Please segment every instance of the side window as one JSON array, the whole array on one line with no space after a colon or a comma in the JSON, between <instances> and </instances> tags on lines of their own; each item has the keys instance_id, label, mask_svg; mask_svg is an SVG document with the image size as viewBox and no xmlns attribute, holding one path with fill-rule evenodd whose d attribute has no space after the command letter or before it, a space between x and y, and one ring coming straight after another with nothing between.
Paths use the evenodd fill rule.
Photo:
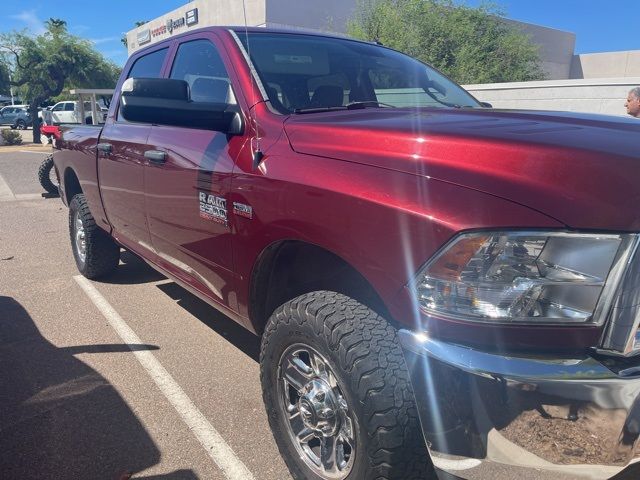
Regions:
<instances>
[{"instance_id":1,"label":"side window","mask_svg":"<svg viewBox=\"0 0 640 480\"><path fill-rule=\"evenodd\" d=\"M62 111L64 107L65 104L64 103L61 103L57 104L53 107L52 111Z\"/></svg>"},{"instance_id":2,"label":"side window","mask_svg":"<svg viewBox=\"0 0 640 480\"><path fill-rule=\"evenodd\" d=\"M142 78L159 78L161 71L168 49L167 47L150 53L141 57L135 61L129 72L127 78L133 77Z\"/></svg>"},{"instance_id":3,"label":"side window","mask_svg":"<svg viewBox=\"0 0 640 480\"><path fill-rule=\"evenodd\" d=\"M68 102L64 104L64 110L67 111L74 111L74 104L72 102Z\"/></svg>"},{"instance_id":4,"label":"side window","mask_svg":"<svg viewBox=\"0 0 640 480\"><path fill-rule=\"evenodd\" d=\"M139 58L135 61L128 73L127 78L135 77L136 78L159 78L161 73L162 68L168 49L168 47L150 53ZM126 122L126 121L121 115L118 109L117 121Z\"/></svg>"},{"instance_id":5,"label":"side window","mask_svg":"<svg viewBox=\"0 0 640 480\"><path fill-rule=\"evenodd\" d=\"M190 88L192 102L237 104L232 90L230 80L221 58L213 43L208 40L202 39L184 43L179 46L173 65L170 78L188 81Z\"/></svg>"}]
</instances>

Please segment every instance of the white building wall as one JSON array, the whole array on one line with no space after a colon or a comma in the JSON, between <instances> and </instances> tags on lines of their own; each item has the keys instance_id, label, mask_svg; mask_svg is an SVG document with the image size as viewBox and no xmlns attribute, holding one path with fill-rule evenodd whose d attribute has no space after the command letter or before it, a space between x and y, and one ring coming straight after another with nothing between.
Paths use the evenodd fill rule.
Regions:
<instances>
[{"instance_id":1,"label":"white building wall","mask_svg":"<svg viewBox=\"0 0 640 480\"><path fill-rule=\"evenodd\" d=\"M187 11L198 8L198 23L192 26L186 26L175 30L173 34L183 33L191 29L195 29L207 26L218 25L240 26L245 25L243 2L239 0L193 0L185 5L152 20L142 26L127 32L128 51L129 55L134 51L170 37L172 34L168 32L162 35L152 36L151 41L142 45L137 44L138 34L143 33L147 30L153 30L166 24L167 20L173 20L185 17ZM247 26L266 26L266 0L245 0L247 21Z\"/></svg>"},{"instance_id":2,"label":"white building wall","mask_svg":"<svg viewBox=\"0 0 640 480\"><path fill-rule=\"evenodd\" d=\"M583 78L587 79L594 78L640 77L640 50L574 55L570 78Z\"/></svg>"},{"instance_id":3,"label":"white building wall","mask_svg":"<svg viewBox=\"0 0 640 480\"><path fill-rule=\"evenodd\" d=\"M279 28L302 29L331 32L345 35L348 22L354 15L361 0L245 0L248 26L263 26ZM137 41L139 33L165 25L167 20L181 18L191 9L198 8L199 16L199 23L191 27L175 30L175 34L194 28L217 25L228 25L239 26L244 25L243 0L193 0L185 5L127 33L128 47L129 54L138 49L170 36L169 34L152 37L151 42L139 45ZM505 19L505 21L517 27L531 37L532 41L539 45L543 66L548 78L569 78L575 42L575 34L542 26Z\"/></svg>"},{"instance_id":4,"label":"white building wall","mask_svg":"<svg viewBox=\"0 0 640 480\"><path fill-rule=\"evenodd\" d=\"M357 5L357 0L266 0L266 18L269 26L281 26L340 33L346 32L348 22L354 15Z\"/></svg>"},{"instance_id":5,"label":"white building wall","mask_svg":"<svg viewBox=\"0 0 640 480\"><path fill-rule=\"evenodd\" d=\"M624 104L630 89L640 85L640 77L629 78L564 80L550 81L467 85L463 87L480 100L491 103L495 108L571 111L615 115L626 115Z\"/></svg>"},{"instance_id":6,"label":"white building wall","mask_svg":"<svg viewBox=\"0 0 640 480\"><path fill-rule=\"evenodd\" d=\"M530 38L531 41L538 46L541 60L541 65L545 73L545 78L550 80L555 79L566 79L570 78L570 74L572 62L574 55L576 37L574 33L559 30L548 27L521 22L508 19L502 19L504 22L517 28Z\"/></svg>"}]
</instances>

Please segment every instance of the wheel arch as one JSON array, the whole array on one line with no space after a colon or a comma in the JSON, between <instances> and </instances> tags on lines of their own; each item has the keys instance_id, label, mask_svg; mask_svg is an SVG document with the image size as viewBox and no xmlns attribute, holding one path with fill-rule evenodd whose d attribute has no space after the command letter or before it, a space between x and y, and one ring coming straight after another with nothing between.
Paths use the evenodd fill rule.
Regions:
<instances>
[{"instance_id":1,"label":"wheel arch","mask_svg":"<svg viewBox=\"0 0 640 480\"><path fill-rule=\"evenodd\" d=\"M67 167L63 175L64 189L66 204L69 205L73 197L77 194L83 193L82 186L81 188L80 182L76 173L71 167Z\"/></svg>"},{"instance_id":2,"label":"wheel arch","mask_svg":"<svg viewBox=\"0 0 640 480\"><path fill-rule=\"evenodd\" d=\"M258 334L262 333L271 314L282 304L300 295L320 290L332 291L346 295L359 301L391 321L389 312L379 293L360 271L337 254L323 247L301 240L288 239L276 241L264 248L256 260L250 277L249 296L249 316L254 329Z\"/></svg>"}]
</instances>

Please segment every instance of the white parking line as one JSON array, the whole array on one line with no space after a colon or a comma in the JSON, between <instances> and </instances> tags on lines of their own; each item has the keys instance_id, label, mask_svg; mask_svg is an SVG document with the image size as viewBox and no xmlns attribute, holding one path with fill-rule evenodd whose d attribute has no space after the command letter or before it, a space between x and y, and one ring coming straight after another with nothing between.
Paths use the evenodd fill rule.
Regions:
<instances>
[{"instance_id":1,"label":"white parking line","mask_svg":"<svg viewBox=\"0 0 640 480\"><path fill-rule=\"evenodd\" d=\"M229 480L254 480L254 476L189 398L182 389L150 351L143 351L131 350L161 391L197 438L207 453ZM123 341L127 344L143 344L141 340L88 279L77 274L74 279L106 319Z\"/></svg>"},{"instance_id":2,"label":"white parking line","mask_svg":"<svg viewBox=\"0 0 640 480\"><path fill-rule=\"evenodd\" d=\"M14 195L16 200L26 200L43 199L42 194L38 193L34 193L36 194L16 194Z\"/></svg>"},{"instance_id":3,"label":"white parking line","mask_svg":"<svg viewBox=\"0 0 640 480\"><path fill-rule=\"evenodd\" d=\"M9 186L4 179L0 173L0 201L16 200L15 199L15 197L12 191Z\"/></svg>"},{"instance_id":4,"label":"white parking line","mask_svg":"<svg viewBox=\"0 0 640 480\"><path fill-rule=\"evenodd\" d=\"M18 150L19 153L25 153L38 154L42 154L49 155L53 152L44 152L36 151L22 150Z\"/></svg>"},{"instance_id":5,"label":"white parking line","mask_svg":"<svg viewBox=\"0 0 640 480\"><path fill-rule=\"evenodd\" d=\"M481 465L481 461L477 459L473 459L471 458L459 460L443 458L432 454L431 458L434 465L438 468L443 470L460 471L468 470L476 467L477 466Z\"/></svg>"}]
</instances>

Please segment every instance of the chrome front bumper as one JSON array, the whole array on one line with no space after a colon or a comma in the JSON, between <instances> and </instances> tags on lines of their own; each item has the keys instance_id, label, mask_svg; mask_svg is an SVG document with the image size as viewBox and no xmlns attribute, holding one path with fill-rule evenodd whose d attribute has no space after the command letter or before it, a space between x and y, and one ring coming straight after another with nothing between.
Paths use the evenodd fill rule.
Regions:
<instances>
[{"instance_id":1,"label":"chrome front bumper","mask_svg":"<svg viewBox=\"0 0 640 480\"><path fill-rule=\"evenodd\" d=\"M402 329L399 335L411 377L424 434L433 462L441 479L458 478L473 480L532 479L640 479L640 455L636 449L640 432L640 377L625 377L617 374L592 357L575 358L513 357L484 352L447 343Z\"/></svg>"}]
</instances>

